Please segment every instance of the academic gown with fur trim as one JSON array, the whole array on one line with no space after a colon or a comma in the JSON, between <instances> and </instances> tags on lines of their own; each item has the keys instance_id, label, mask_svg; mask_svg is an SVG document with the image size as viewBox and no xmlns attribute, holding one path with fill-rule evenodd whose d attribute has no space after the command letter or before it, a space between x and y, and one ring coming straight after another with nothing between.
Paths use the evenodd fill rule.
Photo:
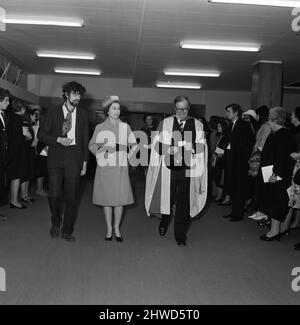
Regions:
<instances>
[{"instance_id":1,"label":"academic gown with fur trim","mask_svg":"<svg viewBox=\"0 0 300 325\"><path fill-rule=\"evenodd\" d=\"M164 119L160 124L153 140L150 160L150 164L148 170L146 182L145 201L145 206L148 216L152 213L171 214L170 199L171 170L165 166L165 154L160 155L155 149L158 142L168 146L171 145L174 120L174 116ZM189 177L191 177L190 186L190 216L193 217L197 216L201 211L206 203L207 195L207 160L208 152L202 123L194 118L195 132L196 133L195 142L196 145L203 150L197 150L196 153L190 156L191 163L190 161Z\"/></svg>"}]
</instances>

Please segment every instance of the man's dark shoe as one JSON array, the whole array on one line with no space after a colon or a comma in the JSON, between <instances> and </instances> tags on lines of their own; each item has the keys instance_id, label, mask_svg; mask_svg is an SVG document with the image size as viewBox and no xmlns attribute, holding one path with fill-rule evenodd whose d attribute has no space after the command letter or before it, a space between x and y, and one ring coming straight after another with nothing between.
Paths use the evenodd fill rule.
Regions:
<instances>
[{"instance_id":1,"label":"man's dark shoe","mask_svg":"<svg viewBox=\"0 0 300 325\"><path fill-rule=\"evenodd\" d=\"M224 215L223 217L224 219L228 219L232 218L232 215L230 214L228 215Z\"/></svg>"},{"instance_id":2,"label":"man's dark shoe","mask_svg":"<svg viewBox=\"0 0 300 325\"><path fill-rule=\"evenodd\" d=\"M164 236L167 232L167 230L168 228L164 225L160 223L159 228L159 232L160 236Z\"/></svg>"},{"instance_id":3,"label":"man's dark shoe","mask_svg":"<svg viewBox=\"0 0 300 325\"><path fill-rule=\"evenodd\" d=\"M67 241L70 242L75 242L76 240L76 239L73 235L69 234L62 234L62 235L61 237Z\"/></svg>"},{"instance_id":4,"label":"man's dark shoe","mask_svg":"<svg viewBox=\"0 0 300 325\"><path fill-rule=\"evenodd\" d=\"M186 242L184 241L177 241L178 246L183 247L187 246L186 245Z\"/></svg>"},{"instance_id":5,"label":"man's dark shoe","mask_svg":"<svg viewBox=\"0 0 300 325\"><path fill-rule=\"evenodd\" d=\"M7 221L7 217L4 215L0 214L0 221Z\"/></svg>"},{"instance_id":6,"label":"man's dark shoe","mask_svg":"<svg viewBox=\"0 0 300 325\"><path fill-rule=\"evenodd\" d=\"M51 227L50 232L51 237L54 238L58 238L60 234L60 229L57 227Z\"/></svg>"}]
</instances>

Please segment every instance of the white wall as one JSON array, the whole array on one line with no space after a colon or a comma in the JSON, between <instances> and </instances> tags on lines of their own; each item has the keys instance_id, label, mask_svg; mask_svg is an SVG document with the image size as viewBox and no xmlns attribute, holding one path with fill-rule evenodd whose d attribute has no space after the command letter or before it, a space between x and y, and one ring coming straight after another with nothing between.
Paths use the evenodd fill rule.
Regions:
<instances>
[{"instance_id":1,"label":"white wall","mask_svg":"<svg viewBox=\"0 0 300 325\"><path fill-rule=\"evenodd\" d=\"M228 91L206 91L206 117L208 118L213 115L225 116L225 107L230 104L235 103L240 104L243 110L249 109L251 106L251 92Z\"/></svg>"},{"instance_id":2,"label":"white wall","mask_svg":"<svg viewBox=\"0 0 300 325\"><path fill-rule=\"evenodd\" d=\"M66 82L73 80L75 80L81 83L86 87L87 91L86 97L89 97L95 99L102 99L109 95L115 94L119 96L121 100L125 101L150 102L170 103L178 94L186 94L194 104L204 104L205 100L204 92L197 90L159 89L155 88L133 88L131 79L112 79L96 77L82 77L46 75L30 75L28 78L28 89L40 96L49 97L61 97L61 86Z\"/></svg>"},{"instance_id":3,"label":"white wall","mask_svg":"<svg viewBox=\"0 0 300 325\"><path fill-rule=\"evenodd\" d=\"M39 102L39 97L34 93L30 92L25 89L6 80L2 79L0 79L0 87L8 90L14 96L27 102L34 104L38 104Z\"/></svg>"},{"instance_id":4,"label":"white wall","mask_svg":"<svg viewBox=\"0 0 300 325\"><path fill-rule=\"evenodd\" d=\"M95 77L81 77L67 76L45 75L29 75L28 80L28 90L39 96L61 98L61 85L66 82L74 79L86 86L87 92L86 96L99 101L108 95L115 94L119 95L120 99L127 102L166 103L171 103L176 96L180 94L184 94L188 96L193 104L202 104L206 105L206 119L213 115L225 116L224 107L231 103L237 103L241 105L243 109L249 109L251 106L251 91L217 91L195 90L166 89L146 88L133 88L130 79L111 79ZM300 93L284 93L283 100L283 106L290 111L295 107L300 105Z\"/></svg>"},{"instance_id":5,"label":"white wall","mask_svg":"<svg viewBox=\"0 0 300 325\"><path fill-rule=\"evenodd\" d=\"M247 92L235 91L217 91L168 89L144 88L132 88L130 79L109 79L90 77L56 76L57 75L34 75L32 74L28 76L27 86L29 91L39 96L48 97L56 97L61 98L61 86L63 83L74 79L84 84L87 89L87 97L100 100L106 96L112 94L118 94L121 100L129 102L170 103L173 101L174 97L180 94L186 94L190 99L193 104L206 104L206 119L213 115L217 115L224 116L224 107L231 103L239 103L243 109L247 109L251 107L251 91ZM285 92L283 96L283 106L291 112L296 106L300 106L300 93L287 93Z\"/></svg>"}]
</instances>

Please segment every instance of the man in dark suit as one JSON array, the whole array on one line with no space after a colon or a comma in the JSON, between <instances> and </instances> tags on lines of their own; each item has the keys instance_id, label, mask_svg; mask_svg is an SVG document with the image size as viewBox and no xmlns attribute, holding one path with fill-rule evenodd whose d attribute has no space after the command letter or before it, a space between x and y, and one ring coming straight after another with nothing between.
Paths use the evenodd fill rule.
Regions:
<instances>
[{"instance_id":1,"label":"man in dark suit","mask_svg":"<svg viewBox=\"0 0 300 325\"><path fill-rule=\"evenodd\" d=\"M255 138L249 122L243 121L241 117L242 111L240 105L236 104L232 104L225 108L227 117L232 123L231 130L229 136L229 143L227 147L229 160L230 193L232 202L232 212L223 218L230 218L230 221L234 222L243 220L244 208L246 196L246 191L248 183L248 175L249 165L248 161L250 157L255 140Z\"/></svg>"},{"instance_id":2,"label":"man in dark suit","mask_svg":"<svg viewBox=\"0 0 300 325\"><path fill-rule=\"evenodd\" d=\"M0 206L1 206L7 203L7 194L6 177L5 170L6 172L7 152L7 139L6 126L5 117L4 113L7 108L9 104L9 100L10 94L7 90L0 88ZM0 213L0 220L5 221L7 217Z\"/></svg>"},{"instance_id":3,"label":"man in dark suit","mask_svg":"<svg viewBox=\"0 0 300 325\"><path fill-rule=\"evenodd\" d=\"M80 176L85 175L87 166L89 137L88 120L86 114L79 106L81 97L85 92L85 88L79 83L73 81L63 85L62 89L64 101L63 105L52 109L48 109L46 116L43 119L38 134L38 139L49 147L47 160L49 180L49 204L52 215L52 226L50 232L52 238L57 238L60 234L61 225L62 238L71 242L75 241L75 237L72 235L76 219L77 211L77 205L79 190ZM62 222L62 213L65 219Z\"/></svg>"}]
</instances>

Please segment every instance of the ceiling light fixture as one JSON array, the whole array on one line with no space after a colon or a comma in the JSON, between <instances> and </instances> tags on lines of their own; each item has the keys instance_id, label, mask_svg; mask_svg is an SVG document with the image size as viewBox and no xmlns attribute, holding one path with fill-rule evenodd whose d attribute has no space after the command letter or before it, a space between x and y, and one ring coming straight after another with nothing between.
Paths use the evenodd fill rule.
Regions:
<instances>
[{"instance_id":1,"label":"ceiling light fixture","mask_svg":"<svg viewBox=\"0 0 300 325\"><path fill-rule=\"evenodd\" d=\"M156 85L156 87L161 88L174 88L191 89L200 89L201 87L201 85L199 84L190 84L180 83L162 82L157 82Z\"/></svg>"},{"instance_id":2,"label":"ceiling light fixture","mask_svg":"<svg viewBox=\"0 0 300 325\"><path fill-rule=\"evenodd\" d=\"M82 19L62 18L54 18L50 17L46 18L34 17L26 17L8 16L10 17L5 17L1 19L1 22L7 24L19 24L40 25L46 25L57 26L78 27L82 27L83 25L83 21Z\"/></svg>"},{"instance_id":3,"label":"ceiling light fixture","mask_svg":"<svg viewBox=\"0 0 300 325\"><path fill-rule=\"evenodd\" d=\"M185 49L189 49L210 50L231 51L257 52L261 49L259 45L248 44L230 43L221 43L207 42L189 41L185 41L180 43L180 46Z\"/></svg>"},{"instance_id":4,"label":"ceiling light fixture","mask_svg":"<svg viewBox=\"0 0 300 325\"><path fill-rule=\"evenodd\" d=\"M289 7L293 8L296 7L300 7L300 1L298 0L208 0L209 2L214 3L218 3L235 4L254 5L268 6L281 7Z\"/></svg>"},{"instance_id":5,"label":"ceiling light fixture","mask_svg":"<svg viewBox=\"0 0 300 325\"><path fill-rule=\"evenodd\" d=\"M95 59L95 55L91 54L75 53L59 52L43 51L39 51L36 53L38 57L56 58L75 59L89 60L93 60Z\"/></svg>"},{"instance_id":6,"label":"ceiling light fixture","mask_svg":"<svg viewBox=\"0 0 300 325\"><path fill-rule=\"evenodd\" d=\"M187 70L165 70L164 73L165 75L178 76L188 76L205 77L220 77L221 73L216 71L205 71Z\"/></svg>"},{"instance_id":7,"label":"ceiling light fixture","mask_svg":"<svg viewBox=\"0 0 300 325\"><path fill-rule=\"evenodd\" d=\"M57 73L70 74L76 74L93 75L100 75L101 73L101 71L97 70L92 70L78 69L60 68L56 68L53 70Z\"/></svg>"}]
</instances>

